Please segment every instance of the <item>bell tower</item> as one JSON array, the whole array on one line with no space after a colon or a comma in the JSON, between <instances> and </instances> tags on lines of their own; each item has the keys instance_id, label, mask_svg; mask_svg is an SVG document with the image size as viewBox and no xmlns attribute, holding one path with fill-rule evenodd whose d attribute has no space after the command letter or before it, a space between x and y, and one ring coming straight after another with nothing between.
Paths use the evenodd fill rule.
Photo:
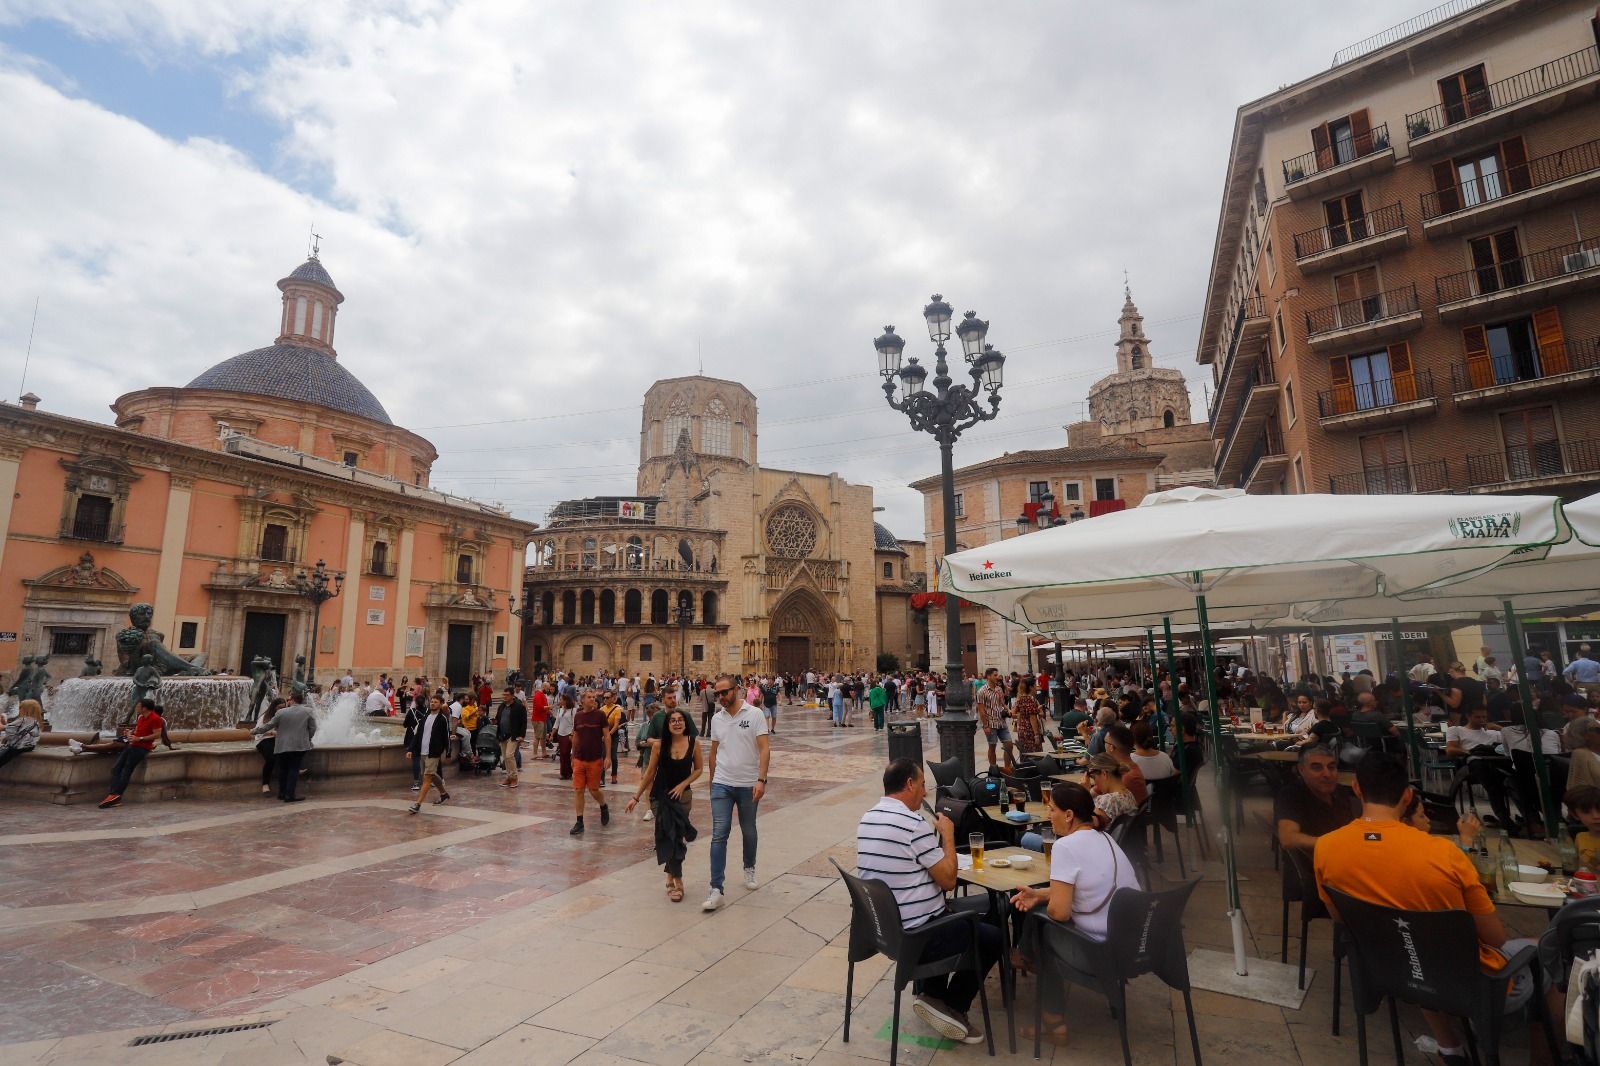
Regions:
<instances>
[{"instance_id":1,"label":"bell tower","mask_svg":"<svg viewBox=\"0 0 1600 1066\"><path fill-rule=\"evenodd\" d=\"M1119 373L1145 369L1151 366L1148 340L1143 331L1143 317L1132 300L1130 288L1125 281L1125 300L1119 320L1119 338L1116 344L1117 354L1117 369Z\"/></svg>"},{"instance_id":2,"label":"bell tower","mask_svg":"<svg viewBox=\"0 0 1600 1066\"><path fill-rule=\"evenodd\" d=\"M275 342L316 349L336 357L333 341L337 309L344 298L314 252L306 261L277 283L282 294L279 336Z\"/></svg>"}]
</instances>

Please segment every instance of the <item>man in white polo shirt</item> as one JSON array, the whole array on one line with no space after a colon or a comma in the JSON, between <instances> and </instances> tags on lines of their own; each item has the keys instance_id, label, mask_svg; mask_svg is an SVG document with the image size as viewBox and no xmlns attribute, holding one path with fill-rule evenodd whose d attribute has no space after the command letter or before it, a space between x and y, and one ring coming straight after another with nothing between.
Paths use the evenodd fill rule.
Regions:
<instances>
[{"instance_id":1,"label":"man in white polo shirt","mask_svg":"<svg viewBox=\"0 0 1600 1066\"><path fill-rule=\"evenodd\" d=\"M710 748L707 768L711 783L713 830L710 851L710 891L703 905L703 911L716 911L722 903L728 841L734 809L738 809L746 890L756 889L757 807L765 791L770 753L768 730L763 711L745 702L743 685L729 674L720 674L713 683L713 694L719 708L709 725Z\"/></svg>"},{"instance_id":2,"label":"man in white polo shirt","mask_svg":"<svg viewBox=\"0 0 1600 1066\"><path fill-rule=\"evenodd\" d=\"M891 761L883 776L884 797L862 817L858 826L858 877L885 882L895 897L904 930L915 930L947 911L944 893L957 885L957 859L952 821L941 813L932 828L918 812L927 797L922 765L910 758ZM970 970L924 979L911 1005L915 1014L944 1037L974 1044L984 1040L982 1028L970 1020L967 1013L981 983L1002 952L1001 930L985 921L978 924L981 975ZM921 956L932 961L962 952L970 943L968 926L953 924L931 936ZM987 896L975 894L959 902L960 909L989 910Z\"/></svg>"}]
</instances>

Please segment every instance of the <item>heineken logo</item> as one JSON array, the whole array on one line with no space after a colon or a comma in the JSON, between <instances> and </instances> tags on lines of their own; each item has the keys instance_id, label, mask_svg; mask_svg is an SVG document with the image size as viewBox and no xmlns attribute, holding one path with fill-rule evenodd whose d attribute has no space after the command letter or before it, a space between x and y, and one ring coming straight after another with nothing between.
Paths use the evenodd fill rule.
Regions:
<instances>
[{"instance_id":1,"label":"heineken logo","mask_svg":"<svg viewBox=\"0 0 1600 1066\"><path fill-rule=\"evenodd\" d=\"M1008 578L1012 576L1012 572L1008 570L997 570L990 569L973 572L970 578L975 581L989 580L1003 578Z\"/></svg>"},{"instance_id":2,"label":"heineken logo","mask_svg":"<svg viewBox=\"0 0 1600 1066\"><path fill-rule=\"evenodd\" d=\"M1460 539L1509 539L1515 536L1520 528L1520 515L1508 513L1500 513L1452 518L1449 522L1449 528L1453 535Z\"/></svg>"}]
</instances>

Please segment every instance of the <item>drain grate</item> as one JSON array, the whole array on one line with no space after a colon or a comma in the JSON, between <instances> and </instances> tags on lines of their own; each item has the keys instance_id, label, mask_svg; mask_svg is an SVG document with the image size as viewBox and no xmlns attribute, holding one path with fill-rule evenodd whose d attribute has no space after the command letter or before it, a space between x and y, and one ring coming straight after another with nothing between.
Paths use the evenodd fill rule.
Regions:
<instances>
[{"instance_id":1,"label":"drain grate","mask_svg":"<svg viewBox=\"0 0 1600 1066\"><path fill-rule=\"evenodd\" d=\"M237 1025L144 1036L135 1039L127 1046L134 1047L166 1043L195 1038L216 1036L261 1029L270 1026L274 1022L264 1021Z\"/></svg>"}]
</instances>

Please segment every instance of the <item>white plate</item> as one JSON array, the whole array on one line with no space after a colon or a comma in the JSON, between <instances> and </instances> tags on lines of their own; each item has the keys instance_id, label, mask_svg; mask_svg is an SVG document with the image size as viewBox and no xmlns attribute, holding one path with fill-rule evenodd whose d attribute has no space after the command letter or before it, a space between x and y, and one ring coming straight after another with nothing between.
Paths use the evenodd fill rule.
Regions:
<instances>
[{"instance_id":1,"label":"white plate","mask_svg":"<svg viewBox=\"0 0 1600 1066\"><path fill-rule=\"evenodd\" d=\"M1012 865L1012 861L1005 858L997 858L992 860L988 860L986 865L995 868L1007 868Z\"/></svg>"},{"instance_id":2,"label":"white plate","mask_svg":"<svg viewBox=\"0 0 1600 1066\"><path fill-rule=\"evenodd\" d=\"M1526 904L1535 905L1561 904L1565 899L1565 895L1555 886L1547 883L1511 882L1507 887L1518 900Z\"/></svg>"}]
</instances>

